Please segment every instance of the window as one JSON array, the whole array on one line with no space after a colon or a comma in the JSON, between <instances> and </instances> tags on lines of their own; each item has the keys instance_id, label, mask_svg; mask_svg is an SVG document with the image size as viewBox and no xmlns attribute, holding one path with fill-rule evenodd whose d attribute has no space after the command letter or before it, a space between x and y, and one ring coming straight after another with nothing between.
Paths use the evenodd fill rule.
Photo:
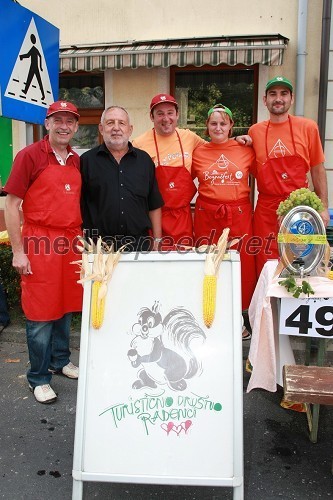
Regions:
<instances>
[{"instance_id":1,"label":"window","mask_svg":"<svg viewBox=\"0 0 333 500\"><path fill-rule=\"evenodd\" d=\"M70 75L60 74L59 81L59 99L67 100L72 102L80 109L104 109L104 73L96 74L89 73L87 74L68 74Z\"/></svg>"},{"instance_id":2,"label":"window","mask_svg":"<svg viewBox=\"0 0 333 500\"><path fill-rule=\"evenodd\" d=\"M258 70L257 65L249 67L239 65L232 67L228 66L213 68L209 66L204 66L200 68L190 67L183 69L171 67L171 86L174 90L174 94L179 104L179 126L188 128L207 139L203 134L208 110L217 103L221 103L230 108L233 114L235 124L234 129L234 135L246 134L251 124L256 121L257 84Z\"/></svg>"},{"instance_id":3,"label":"window","mask_svg":"<svg viewBox=\"0 0 333 500\"><path fill-rule=\"evenodd\" d=\"M104 73L100 73L96 74L92 73L72 74L65 74L60 74L59 81L59 99L67 100L73 103L78 107L80 114L80 126L72 141L71 145L78 150L86 150L94 147L101 143L101 138L99 134L98 126L101 115L104 109Z\"/></svg>"}]
</instances>

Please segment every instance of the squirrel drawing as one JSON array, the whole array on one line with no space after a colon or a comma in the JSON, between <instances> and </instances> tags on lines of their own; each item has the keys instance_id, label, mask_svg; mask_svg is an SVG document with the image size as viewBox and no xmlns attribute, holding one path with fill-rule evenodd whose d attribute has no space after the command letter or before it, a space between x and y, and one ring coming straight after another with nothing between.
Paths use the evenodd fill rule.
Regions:
<instances>
[{"instance_id":1,"label":"squirrel drawing","mask_svg":"<svg viewBox=\"0 0 333 500\"><path fill-rule=\"evenodd\" d=\"M191 344L194 339L198 339L204 342L206 338L205 334L195 319L191 312L182 307L173 308L163 319L160 310L160 303L156 301L151 308L143 307L138 314L138 322L132 326L132 331L135 335L127 354L132 366L136 368L140 367L138 378L131 386L135 389L148 387L155 388L159 385L167 384L172 390L181 391L186 390L187 384L186 379L190 379L201 372L201 365L191 348Z\"/></svg>"}]
</instances>

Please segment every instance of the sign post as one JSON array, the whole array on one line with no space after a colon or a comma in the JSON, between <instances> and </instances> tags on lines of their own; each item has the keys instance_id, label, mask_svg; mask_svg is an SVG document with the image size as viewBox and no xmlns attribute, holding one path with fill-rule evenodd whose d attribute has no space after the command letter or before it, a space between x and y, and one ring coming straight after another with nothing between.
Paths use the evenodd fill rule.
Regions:
<instances>
[{"instance_id":1,"label":"sign post","mask_svg":"<svg viewBox=\"0 0 333 500\"><path fill-rule=\"evenodd\" d=\"M2 8L2 14L0 20L0 57L1 61L0 84L0 115L5 117L43 125L48 106L57 99L59 86L59 29L32 12L11 0L1 0Z\"/></svg>"},{"instance_id":2,"label":"sign post","mask_svg":"<svg viewBox=\"0 0 333 500\"><path fill-rule=\"evenodd\" d=\"M85 285L80 352L80 374L78 388L73 468L73 500L82 499L83 481L90 481L181 485L226 486L234 488L234 500L243 500L243 410L240 274L240 263L237 251L228 253L220 267L217 288L216 316L211 328L205 328L202 317L202 289L205 256L192 252L185 255L152 253L146 254L123 254L109 283L105 307L105 317L101 328L96 330L91 326L90 315L91 282Z\"/></svg>"}]
</instances>

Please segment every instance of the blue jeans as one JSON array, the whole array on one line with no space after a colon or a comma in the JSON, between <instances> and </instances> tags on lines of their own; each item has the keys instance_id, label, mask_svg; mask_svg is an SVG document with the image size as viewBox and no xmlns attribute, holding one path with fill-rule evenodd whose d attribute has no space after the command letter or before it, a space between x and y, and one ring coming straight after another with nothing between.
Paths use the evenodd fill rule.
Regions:
<instances>
[{"instance_id":1,"label":"blue jeans","mask_svg":"<svg viewBox=\"0 0 333 500\"><path fill-rule=\"evenodd\" d=\"M71 319L72 314L68 313L58 320L44 322L27 320L26 325L26 332L30 363L30 368L27 373L27 377L29 384L33 387L40 385L49 384L53 374L49 370L59 371L70 362L69 340Z\"/></svg>"},{"instance_id":2,"label":"blue jeans","mask_svg":"<svg viewBox=\"0 0 333 500\"><path fill-rule=\"evenodd\" d=\"M2 285L0 282L0 325L7 326L10 322L10 318L9 316L7 302L5 293Z\"/></svg>"}]
</instances>

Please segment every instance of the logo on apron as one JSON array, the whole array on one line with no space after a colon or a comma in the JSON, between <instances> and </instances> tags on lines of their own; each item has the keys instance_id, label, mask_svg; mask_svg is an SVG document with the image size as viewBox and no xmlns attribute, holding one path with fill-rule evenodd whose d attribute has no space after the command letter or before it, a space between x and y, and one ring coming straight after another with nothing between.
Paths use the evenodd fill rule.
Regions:
<instances>
[{"instance_id":1,"label":"logo on apron","mask_svg":"<svg viewBox=\"0 0 333 500\"><path fill-rule=\"evenodd\" d=\"M269 157L274 156L272 157L278 158L292 155L291 151L290 151L280 139L278 139L276 143L274 145L268 156Z\"/></svg>"}]
</instances>

